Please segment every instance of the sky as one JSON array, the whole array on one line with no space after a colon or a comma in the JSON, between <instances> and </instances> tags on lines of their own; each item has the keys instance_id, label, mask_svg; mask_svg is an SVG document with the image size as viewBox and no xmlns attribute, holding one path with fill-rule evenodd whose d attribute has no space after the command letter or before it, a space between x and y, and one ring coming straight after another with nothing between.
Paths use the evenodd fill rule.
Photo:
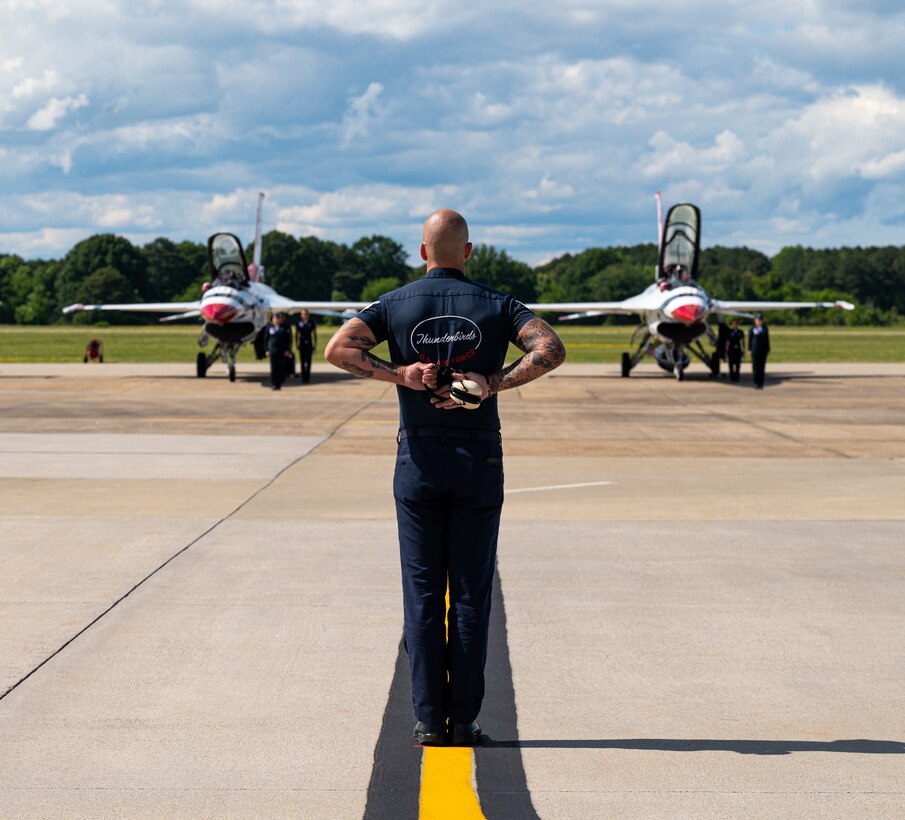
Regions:
<instances>
[{"instance_id":1,"label":"sky","mask_svg":"<svg viewBox=\"0 0 905 820\"><path fill-rule=\"evenodd\" d=\"M787 245L826 247L905 244L905 6L896 0L568 0L537 5L513 0L462 0L457 3L392 0L0 0L0 253L56 259L91 234L115 232L140 245L160 236L203 242L214 231L227 230L251 241L257 192L266 191L263 228L348 243L378 233L401 242L416 263L421 222L438 206L458 209L470 223L471 237L534 265L591 247L656 241L656 190L667 205L686 200L702 208L703 245L748 246L772 255Z\"/></svg>"}]
</instances>

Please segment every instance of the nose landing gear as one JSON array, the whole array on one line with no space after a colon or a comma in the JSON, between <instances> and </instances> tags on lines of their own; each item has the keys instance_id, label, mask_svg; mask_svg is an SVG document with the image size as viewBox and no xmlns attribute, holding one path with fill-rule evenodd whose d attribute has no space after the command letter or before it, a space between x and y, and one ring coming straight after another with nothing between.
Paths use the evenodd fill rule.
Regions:
<instances>
[{"instance_id":1,"label":"nose landing gear","mask_svg":"<svg viewBox=\"0 0 905 820\"><path fill-rule=\"evenodd\" d=\"M236 361L239 345L227 344L220 344L218 343L209 355L202 351L197 354L196 361L196 374L198 378L204 378L208 370L216 361L221 360L227 365L228 377L230 382L235 382L236 378Z\"/></svg>"}]
</instances>

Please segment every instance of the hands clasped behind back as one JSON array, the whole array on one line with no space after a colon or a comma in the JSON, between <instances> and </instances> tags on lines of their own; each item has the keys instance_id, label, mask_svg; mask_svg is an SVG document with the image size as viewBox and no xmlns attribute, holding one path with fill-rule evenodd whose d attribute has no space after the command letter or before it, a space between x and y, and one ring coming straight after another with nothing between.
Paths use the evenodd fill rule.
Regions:
<instances>
[{"instance_id":1,"label":"hands clasped behind back","mask_svg":"<svg viewBox=\"0 0 905 820\"><path fill-rule=\"evenodd\" d=\"M422 389L427 389L435 393L430 402L438 409L445 410L463 409L462 403L450 397L451 384L446 384L438 387L439 367L434 364L428 364L422 372ZM465 372L453 371L452 379L456 381L470 380L478 384L481 388L481 402L489 397L490 393L487 378L481 374L474 372Z\"/></svg>"}]
</instances>

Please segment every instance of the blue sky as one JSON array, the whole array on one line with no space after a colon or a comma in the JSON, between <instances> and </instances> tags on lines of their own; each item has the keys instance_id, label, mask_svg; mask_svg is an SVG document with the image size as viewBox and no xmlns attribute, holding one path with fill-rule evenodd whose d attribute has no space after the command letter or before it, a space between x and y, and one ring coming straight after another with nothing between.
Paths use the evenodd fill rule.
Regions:
<instances>
[{"instance_id":1,"label":"blue sky","mask_svg":"<svg viewBox=\"0 0 905 820\"><path fill-rule=\"evenodd\" d=\"M115 232L140 245L158 236L202 242L214 230L231 230L251 240L256 191L267 191L264 228L349 242L364 235L385 234L404 244L415 262L421 221L435 207L454 207L469 219L473 241L491 243L532 264L584 248L656 240L654 191L663 191L665 205L688 200L702 207L704 244L746 245L771 253L796 242L817 247L905 243L905 82L901 72L905 17L898 0L607 0L565 0L538 6L507 0L447 4L399 0L78 0L3 0L0 17L0 253L56 258L91 233Z\"/></svg>"}]
</instances>

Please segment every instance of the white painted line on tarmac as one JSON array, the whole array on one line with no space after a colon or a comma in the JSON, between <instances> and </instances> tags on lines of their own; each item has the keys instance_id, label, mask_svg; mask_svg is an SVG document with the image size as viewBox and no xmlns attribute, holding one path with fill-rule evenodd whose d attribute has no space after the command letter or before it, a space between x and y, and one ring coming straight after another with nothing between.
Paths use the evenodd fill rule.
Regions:
<instances>
[{"instance_id":1,"label":"white painted line on tarmac","mask_svg":"<svg viewBox=\"0 0 905 820\"><path fill-rule=\"evenodd\" d=\"M618 482L613 481L597 481L593 482L587 482L570 484L552 485L537 487L533 487L510 489L506 489L504 493L508 494L554 490L568 489L585 487L611 485Z\"/></svg>"}]
</instances>

